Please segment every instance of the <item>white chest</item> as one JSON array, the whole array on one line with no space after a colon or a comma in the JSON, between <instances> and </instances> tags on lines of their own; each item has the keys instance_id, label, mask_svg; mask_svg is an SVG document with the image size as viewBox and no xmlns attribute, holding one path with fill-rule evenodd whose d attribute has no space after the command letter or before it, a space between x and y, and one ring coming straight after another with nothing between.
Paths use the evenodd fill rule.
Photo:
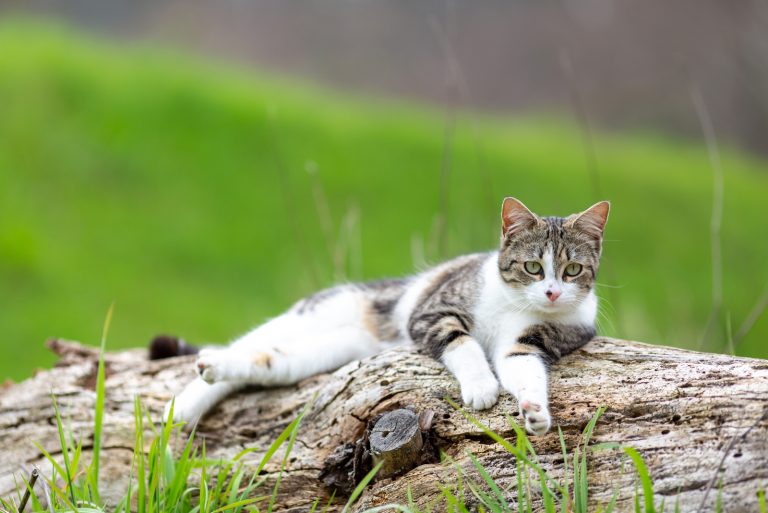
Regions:
<instances>
[{"instance_id":1,"label":"white chest","mask_svg":"<svg viewBox=\"0 0 768 513\"><path fill-rule=\"evenodd\" d=\"M475 324L472 335L490 355L499 344L506 345L515 340L530 326L536 323L536 319L529 314L519 311L512 306L504 304L496 305L484 304L480 303L474 313Z\"/></svg>"}]
</instances>

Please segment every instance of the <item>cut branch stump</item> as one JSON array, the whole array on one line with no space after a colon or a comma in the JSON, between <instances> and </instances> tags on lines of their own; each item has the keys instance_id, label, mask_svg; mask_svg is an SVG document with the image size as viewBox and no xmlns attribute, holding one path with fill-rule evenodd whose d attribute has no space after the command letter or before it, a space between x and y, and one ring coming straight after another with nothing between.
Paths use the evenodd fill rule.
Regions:
<instances>
[{"instance_id":1,"label":"cut branch stump","mask_svg":"<svg viewBox=\"0 0 768 513\"><path fill-rule=\"evenodd\" d=\"M383 415L375 424L369 437L370 449L374 465L381 465L376 477L378 479L390 478L402 474L418 465L423 444L422 436L417 415L412 411L405 409L397 409Z\"/></svg>"}]
</instances>

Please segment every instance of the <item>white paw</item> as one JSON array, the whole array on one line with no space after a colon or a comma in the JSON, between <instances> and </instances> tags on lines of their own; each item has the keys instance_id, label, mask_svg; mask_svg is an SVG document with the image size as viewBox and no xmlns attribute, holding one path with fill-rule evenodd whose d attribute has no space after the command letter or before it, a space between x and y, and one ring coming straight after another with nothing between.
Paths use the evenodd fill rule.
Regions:
<instances>
[{"instance_id":1,"label":"white paw","mask_svg":"<svg viewBox=\"0 0 768 513\"><path fill-rule=\"evenodd\" d=\"M483 410L491 407L497 402L499 394L499 385L495 378L491 376L486 376L467 383L461 383L461 389L463 402L468 406L476 410Z\"/></svg>"},{"instance_id":2,"label":"white paw","mask_svg":"<svg viewBox=\"0 0 768 513\"><path fill-rule=\"evenodd\" d=\"M540 436L545 434L551 426L551 417L545 403L539 403L526 399L522 399L519 406L520 412L525 420L525 427L528 432L534 435Z\"/></svg>"},{"instance_id":3,"label":"white paw","mask_svg":"<svg viewBox=\"0 0 768 513\"><path fill-rule=\"evenodd\" d=\"M221 380L222 376L223 364L222 358L214 351L201 351L195 364L195 369L197 373L209 385Z\"/></svg>"}]
</instances>

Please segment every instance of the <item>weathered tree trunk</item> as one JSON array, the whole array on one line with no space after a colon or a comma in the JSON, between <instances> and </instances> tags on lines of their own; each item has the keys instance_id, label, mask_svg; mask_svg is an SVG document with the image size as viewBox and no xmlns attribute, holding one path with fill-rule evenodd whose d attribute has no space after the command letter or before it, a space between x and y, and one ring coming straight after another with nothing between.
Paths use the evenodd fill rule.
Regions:
<instances>
[{"instance_id":1,"label":"weathered tree trunk","mask_svg":"<svg viewBox=\"0 0 768 513\"><path fill-rule=\"evenodd\" d=\"M561 427L569 450L575 447L583 428L599 406L608 408L595 429L594 443L615 442L635 447L644 457L653 479L657 496L669 505L679 496L682 511L696 511L707 492L705 511L712 511L718 492L728 512L757 511L756 492L768 482L768 361L692 352L600 337L554 366L551 379L551 408L555 425ZM233 456L247 446L264 449L315 395L314 406L305 418L283 480L277 506L279 511L306 511L315 498L327 499L329 493L318 476L327 457L335 452L339 462L345 446L353 453L354 444L372 431L368 422L393 409L404 408L427 415L424 447L441 450L469 471L468 451L472 452L514 499L516 478L514 457L490 441L443 399L447 396L459 401L458 385L440 364L409 349L397 349L348 365L334 373L308 379L295 386L242 392L225 401L199 425L199 435L205 437L209 456ZM59 447L50 393L55 392L66 422L90 451L95 393L96 351L75 344L55 341L52 348L62 356L58 366L0 392L0 496L12 492L14 475L28 475L34 465L49 469L33 441L55 454ZM107 391L104 430L102 476L107 495L118 496L124 491L134 444L133 398L137 393L158 419L164 403L192 377L192 356L149 362L142 350L107 354ZM417 503L439 501L438 483L450 483L456 470L426 457L405 474L373 483L355 506L359 509L403 500L408 484ZM617 511L632 511L636 477L631 465L623 465L619 450L597 451L590 455L590 502L606 504L618 489ZM547 436L531 438L541 462L553 476L563 475L563 462L556 427ZM505 415L517 413L516 401L505 394L493 409L475 414L479 420L506 438L515 437ZM276 457L266 471L275 472L281 461ZM258 462L258 451L246 457Z\"/></svg>"}]
</instances>

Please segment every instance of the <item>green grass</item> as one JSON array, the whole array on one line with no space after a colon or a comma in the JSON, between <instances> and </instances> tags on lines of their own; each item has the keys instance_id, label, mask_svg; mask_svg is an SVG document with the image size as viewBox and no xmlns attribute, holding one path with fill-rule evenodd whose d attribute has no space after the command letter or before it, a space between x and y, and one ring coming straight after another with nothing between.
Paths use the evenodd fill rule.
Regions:
<instances>
[{"instance_id":1,"label":"green grass","mask_svg":"<svg viewBox=\"0 0 768 513\"><path fill-rule=\"evenodd\" d=\"M445 237L438 243L434 228L440 207L440 179L444 148L444 115L428 108L342 94L193 59L154 48L110 44L42 23L14 20L0 23L0 311L0 377L20 379L53 361L41 346L46 337L60 336L97 344L99 317L113 300L118 314L112 326L113 347L141 346L157 332L173 332L191 340L224 342L284 309L300 296L339 280L407 275L418 265L462 253L492 248L496 244L501 197L514 194L542 214L568 214L595 202L578 128L560 119L544 116L503 119L460 113L456 122L447 183ZM601 190L614 204L607 230L600 294L607 299L601 328L605 334L695 348L711 306L709 231L712 179L705 146L645 133L595 136ZM763 212L768 183L767 162L724 148L725 212L723 223L724 308L707 350L726 349L725 320L729 314L735 333L768 281L768 251ZM743 355L767 357L768 316L763 316L736 350Z\"/></svg>"},{"instance_id":2,"label":"green grass","mask_svg":"<svg viewBox=\"0 0 768 513\"><path fill-rule=\"evenodd\" d=\"M288 440L286 453L289 454L301 421L301 415L288 425L267 451L256 469L244 467L241 458L252 450L245 450L230 460L206 458L205 445L194 442L194 432L188 437L179 454L173 455L172 438L181 436L180 425L162 424L157 427L137 396L135 400L135 442L132 471L125 495L116 505L107 506L99 499L98 484L99 453L94 449L91 463L82 459L82 441L73 442L73 433L67 433L54 397L54 405L61 444L61 458L55 458L36 443L37 447L51 463L53 470L51 475L40 475L50 493L51 507L59 513L78 511L84 513L105 511L147 513L161 512L176 513L213 513L251 511L272 511L278 487L270 493L265 488L266 477L259 477L260 472L278 449ZM14 511L27 487L22 483L18 488L16 497L0 499L0 506L9 511ZM36 494L41 492L37 489L30 497L26 511L48 512Z\"/></svg>"},{"instance_id":3,"label":"green grass","mask_svg":"<svg viewBox=\"0 0 768 513\"><path fill-rule=\"evenodd\" d=\"M176 513L271 512L276 500L281 477L295 441L301 421L311 405L307 406L298 417L291 422L267 449L256 468L246 468L240 459L256 449L245 449L231 459L210 459L206 457L205 443L195 442L194 431L187 437L180 452L173 455L173 439L182 437L182 424L156 423L143 407L139 395L134 400L135 439L132 468L124 497L115 505L103 505L99 492L100 437L105 395L103 383L103 345L95 404L94 443L90 463L82 457L82 439L75 441L73 433L66 430L54 395L52 397L61 449L61 458L54 457L39 444L34 444L50 463L52 468L50 475L39 475L45 484L33 491L26 480L18 484L16 497L0 498L0 508L4 511L16 511L25 491L30 491L26 511L40 512L55 511L60 512L100 513L106 511L132 513ZM267 477L260 476L265 466L279 449L285 445L285 454L277 480L271 491L265 489ZM37 495L41 488L46 490L49 506L45 506ZM105 326L105 338L110 319L109 314Z\"/></svg>"}]
</instances>

